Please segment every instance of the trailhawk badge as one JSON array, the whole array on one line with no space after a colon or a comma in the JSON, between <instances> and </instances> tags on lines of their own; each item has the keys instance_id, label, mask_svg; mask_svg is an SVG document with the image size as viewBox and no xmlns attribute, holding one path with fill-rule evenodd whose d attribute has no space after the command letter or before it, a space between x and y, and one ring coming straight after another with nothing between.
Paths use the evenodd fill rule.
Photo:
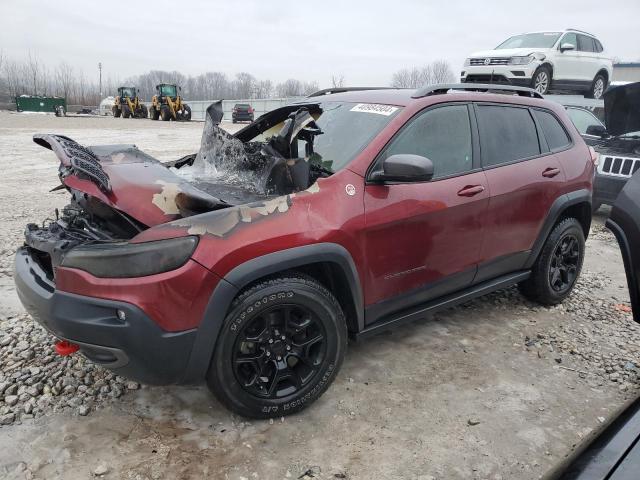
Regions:
<instances>
[{"instance_id":1,"label":"trailhawk badge","mask_svg":"<svg viewBox=\"0 0 640 480\"><path fill-rule=\"evenodd\" d=\"M354 196L356 192L356 190L355 186L351 184L347 184L345 187L345 189L346 193L350 196Z\"/></svg>"}]
</instances>

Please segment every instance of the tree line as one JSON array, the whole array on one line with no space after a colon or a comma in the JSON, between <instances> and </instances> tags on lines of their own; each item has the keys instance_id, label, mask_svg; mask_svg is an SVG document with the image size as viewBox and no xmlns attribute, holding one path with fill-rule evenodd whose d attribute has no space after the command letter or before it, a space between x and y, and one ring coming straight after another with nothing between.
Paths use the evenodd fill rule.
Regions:
<instances>
[{"instance_id":1,"label":"tree line","mask_svg":"<svg viewBox=\"0 0 640 480\"><path fill-rule=\"evenodd\" d=\"M172 83L182 87L181 95L188 100L283 98L307 95L320 89L318 81L309 82L293 78L277 83L267 79L260 79L247 72L241 72L231 77L222 72L207 72L193 76L174 71L152 70L146 73L125 78L109 75L102 75L102 90L99 85L97 72L89 77L86 73L64 61L53 67L48 66L35 55L30 52L25 59L19 60L8 58L0 51L0 93L10 97L25 95L59 96L66 98L69 105L96 105L106 96L115 95L119 86L134 86L138 88L142 98L149 101L155 93L155 86L160 83ZM421 67L405 68L392 74L390 86L400 88L416 88L427 83L446 83L455 80L448 62L440 60ZM345 87L345 76L333 74L331 78L331 87Z\"/></svg>"}]
</instances>

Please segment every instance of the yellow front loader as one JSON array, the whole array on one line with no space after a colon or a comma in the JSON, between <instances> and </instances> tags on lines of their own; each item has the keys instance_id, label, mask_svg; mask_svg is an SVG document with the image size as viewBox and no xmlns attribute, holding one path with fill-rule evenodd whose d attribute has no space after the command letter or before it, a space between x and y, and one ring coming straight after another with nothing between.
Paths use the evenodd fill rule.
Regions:
<instances>
[{"instance_id":1,"label":"yellow front loader","mask_svg":"<svg viewBox=\"0 0 640 480\"><path fill-rule=\"evenodd\" d=\"M173 84L160 84L155 87L157 92L152 100L152 104L149 111L149 115L151 119L156 120L160 118L164 121L175 120L189 121L191 118L191 109L182 99L178 92L180 88Z\"/></svg>"},{"instance_id":2,"label":"yellow front loader","mask_svg":"<svg viewBox=\"0 0 640 480\"><path fill-rule=\"evenodd\" d=\"M148 112L146 105L140 102L137 90L135 87L119 87L112 110L114 117L133 118L147 118Z\"/></svg>"}]
</instances>

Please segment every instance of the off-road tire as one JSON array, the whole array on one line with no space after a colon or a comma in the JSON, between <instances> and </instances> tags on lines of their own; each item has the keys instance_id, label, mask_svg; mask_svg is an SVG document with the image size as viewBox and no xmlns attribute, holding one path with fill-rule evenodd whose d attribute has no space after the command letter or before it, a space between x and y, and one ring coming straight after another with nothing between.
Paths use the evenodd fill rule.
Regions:
<instances>
[{"instance_id":1,"label":"off-road tire","mask_svg":"<svg viewBox=\"0 0 640 480\"><path fill-rule=\"evenodd\" d=\"M537 91L541 94L544 95L548 93L551 87L552 77L551 69L548 66L544 65L538 68L534 73L531 79L531 88ZM539 83L541 89L536 88Z\"/></svg>"},{"instance_id":2,"label":"off-road tire","mask_svg":"<svg viewBox=\"0 0 640 480\"><path fill-rule=\"evenodd\" d=\"M149 115L152 120L159 120L160 116L160 113L156 108L152 106L149 111Z\"/></svg>"},{"instance_id":3,"label":"off-road tire","mask_svg":"<svg viewBox=\"0 0 640 480\"><path fill-rule=\"evenodd\" d=\"M191 111L191 107L185 104L184 103L183 120L186 121L190 121L191 119L192 112Z\"/></svg>"},{"instance_id":4,"label":"off-road tire","mask_svg":"<svg viewBox=\"0 0 640 480\"><path fill-rule=\"evenodd\" d=\"M115 118L119 118L120 117L122 113L121 109L113 108L113 115Z\"/></svg>"},{"instance_id":5,"label":"off-road tire","mask_svg":"<svg viewBox=\"0 0 640 480\"><path fill-rule=\"evenodd\" d=\"M132 115L132 113L128 106L129 105L124 105L122 109L122 117L125 118L130 118Z\"/></svg>"},{"instance_id":6,"label":"off-road tire","mask_svg":"<svg viewBox=\"0 0 640 480\"><path fill-rule=\"evenodd\" d=\"M565 218L553 228L532 268L530 277L518 285L520 292L529 299L544 305L550 306L558 304L568 297L578 280L584 259L585 249L585 240L582 226L576 218ZM567 286L559 290L552 287L552 270L557 263L556 255L562 248L564 243L568 238L576 241L578 256L570 262L575 264L575 276L568 282Z\"/></svg>"},{"instance_id":7,"label":"off-road tire","mask_svg":"<svg viewBox=\"0 0 640 480\"><path fill-rule=\"evenodd\" d=\"M599 73L595 77L588 91L584 94L585 98L598 99L602 98L602 95L606 89L607 85L607 80L603 74Z\"/></svg>"},{"instance_id":8,"label":"off-road tire","mask_svg":"<svg viewBox=\"0 0 640 480\"><path fill-rule=\"evenodd\" d=\"M170 109L167 105L163 105L161 108L160 116L163 121L170 121L172 117Z\"/></svg>"},{"instance_id":9,"label":"off-road tire","mask_svg":"<svg viewBox=\"0 0 640 480\"><path fill-rule=\"evenodd\" d=\"M339 303L330 291L310 277L291 273L263 281L242 292L234 301L218 337L207 377L207 384L219 401L231 410L243 416L253 418L268 418L279 417L300 411L318 399L334 380L341 366L347 347L347 330L345 318ZM266 383L271 377L267 376L270 371L276 371L280 365L288 371L298 367L307 368L308 362L299 362L294 350L312 335L320 335L323 339L316 353L320 352L321 361L312 363L317 366L306 382L287 387L297 389L289 394L286 387L279 398L266 398L270 387L274 382L276 394L280 394L279 386L288 379ZM242 384L241 365L237 358L243 358L248 331L261 331L260 340L252 341L249 346L254 350L249 355L260 355L263 366L253 364L249 367L256 370L253 385ZM299 318L310 318L318 333L310 333L305 329L302 337L283 326L278 319L280 310L297 309L308 312L308 317L291 313L284 317L291 328L298 329L302 322ZM278 336L273 344L273 331L279 336L278 328L286 330L285 340ZM302 348L308 353L320 341ZM264 330L252 328L256 323L265 326ZM284 344L291 347L291 353L283 352ZM278 362L276 355L283 355ZM307 361L311 358L304 353ZM257 393L250 389L263 391Z\"/></svg>"},{"instance_id":10,"label":"off-road tire","mask_svg":"<svg viewBox=\"0 0 640 480\"><path fill-rule=\"evenodd\" d=\"M146 106L147 105L141 105L140 108L139 118L144 118L145 120L148 116L148 110Z\"/></svg>"}]
</instances>

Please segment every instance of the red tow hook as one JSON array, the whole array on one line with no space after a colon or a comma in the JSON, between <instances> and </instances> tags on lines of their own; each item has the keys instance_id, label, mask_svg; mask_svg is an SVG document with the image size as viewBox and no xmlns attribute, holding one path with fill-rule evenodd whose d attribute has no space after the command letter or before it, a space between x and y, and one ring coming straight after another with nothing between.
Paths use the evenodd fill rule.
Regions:
<instances>
[{"instance_id":1,"label":"red tow hook","mask_svg":"<svg viewBox=\"0 0 640 480\"><path fill-rule=\"evenodd\" d=\"M76 344L69 342L65 340L61 340L56 342L55 347L55 352L61 356L68 356L78 351L80 347Z\"/></svg>"}]
</instances>

